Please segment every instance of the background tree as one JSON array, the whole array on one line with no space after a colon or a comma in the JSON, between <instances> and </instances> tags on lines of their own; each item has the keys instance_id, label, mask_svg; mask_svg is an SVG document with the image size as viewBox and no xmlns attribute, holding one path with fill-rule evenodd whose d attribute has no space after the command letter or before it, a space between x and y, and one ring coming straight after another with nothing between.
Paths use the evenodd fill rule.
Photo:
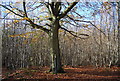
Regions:
<instances>
[{"instance_id":1,"label":"background tree","mask_svg":"<svg viewBox=\"0 0 120 81\"><path fill-rule=\"evenodd\" d=\"M120 66L120 0L118 3L118 60L117 65Z\"/></svg>"},{"instance_id":2,"label":"background tree","mask_svg":"<svg viewBox=\"0 0 120 81\"><path fill-rule=\"evenodd\" d=\"M3 35L2 29L2 25L0 28L1 29L0 32L0 61L1 59L0 66L0 76L2 74L2 33ZM0 18L1 16L1 10L0 11ZM0 24L2 24L1 22ZM0 8L1 9L1 6ZM2 77L0 77L0 78L1 78Z\"/></svg>"}]
</instances>

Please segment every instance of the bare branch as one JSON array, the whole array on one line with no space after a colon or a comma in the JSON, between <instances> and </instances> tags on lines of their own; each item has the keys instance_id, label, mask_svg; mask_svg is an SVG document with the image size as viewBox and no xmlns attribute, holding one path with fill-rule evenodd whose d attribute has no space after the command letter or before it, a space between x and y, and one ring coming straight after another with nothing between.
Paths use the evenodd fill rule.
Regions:
<instances>
[{"instance_id":1,"label":"bare branch","mask_svg":"<svg viewBox=\"0 0 120 81\"><path fill-rule=\"evenodd\" d=\"M31 25L33 28L37 28L42 30L45 31L46 33L49 33L50 30L49 29L47 29L42 26L38 25L31 21L30 18L27 17L27 15L23 16L14 12L14 11L8 8L9 8L1 4L0 4L0 6L4 7L6 9L13 13L16 15L21 17L24 18L24 17L27 17L26 21L28 21ZM24 8L25 14L28 14L26 13L26 9ZM25 5L25 2L24 5ZM25 7L25 6L24 6Z\"/></svg>"},{"instance_id":2,"label":"bare branch","mask_svg":"<svg viewBox=\"0 0 120 81\"><path fill-rule=\"evenodd\" d=\"M36 24L29 19L25 21L28 21L30 23L33 28L35 28L40 29L46 32L47 33L49 33L50 30L45 28L42 26Z\"/></svg>"},{"instance_id":3,"label":"bare branch","mask_svg":"<svg viewBox=\"0 0 120 81\"><path fill-rule=\"evenodd\" d=\"M54 7L54 3L53 1L50 5L51 11L52 14L55 15Z\"/></svg>"},{"instance_id":4,"label":"bare branch","mask_svg":"<svg viewBox=\"0 0 120 81\"><path fill-rule=\"evenodd\" d=\"M23 1L23 5L24 13L25 17L29 17L27 15L26 7L26 3L25 0Z\"/></svg>"},{"instance_id":5,"label":"bare branch","mask_svg":"<svg viewBox=\"0 0 120 81\"><path fill-rule=\"evenodd\" d=\"M66 16L67 13L79 2L74 2L68 7L67 8L60 16L60 18L64 18L62 17Z\"/></svg>"},{"instance_id":6,"label":"bare branch","mask_svg":"<svg viewBox=\"0 0 120 81\"><path fill-rule=\"evenodd\" d=\"M86 16L82 16L75 11L72 13L74 13L81 17L81 18Z\"/></svg>"},{"instance_id":7,"label":"bare branch","mask_svg":"<svg viewBox=\"0 0 120 81\"><path fill-rule=\"evenodd\" d=\"M33 8L29 6L30 8L30 10L26 12L30 12L33 11L42 6L43 6L43 4L39 4L41 5L38 5ZM34 4L33 3L33 5L34 5Z\"/></svg>"},{"instance_id":8,"label":"bare branch","mask_svg":"<svg viewBox=\"0 0 120 81\"><path fill-rule=\"evenodd\" d=\"M61 2L56 2L55 5L55 15L58 16L60 12L61 8Z\"/></svg>"},{"instance_id":9,"label":"bare branch","mask_svg":"<svg viewBox=\"0 0 120 81\"><path fill-rule=\"evenodd\" d=\"M0 5L1 6L6 9L18 16L23 17L25 16L23 16L19 14L18 14L12 10L5 6L1 4Z\"/></svg>"},{"instance_id":10,"label":"bare branch","mask_svg":"<svg viewBox=\"0 0 120 81\"><path fill-rule=\"evenodd\" d=\"M76 20L69 16L68 17L72 20L80 22L84 22L89 23L93 26L98 30L104 34L106 37L106 35L102 30L98 29L98 27L91 22L89 21L80 20Z\"/></svg>"},{"instance_id":11,"label":"bare branch","mask_svg":"<svg viewBox=\"0 0 120 81\"><path fill-rule=\"evenodd\" d=\"M77 38L86 39L86 38L79 37L78 35L74 34L76 32L72 31L69 31L68 29L61 27L60 28L69 33L73 36ZM87 34L78 34L80 35L87 36L87 39L89 35Z\"/></svg>"},{"instance_id":12,"label":"bare branch","mask_svg":"<svg viewBox=\"0 0 120 81\"><path fill-rule=\"evenodd\" d=\"M12 12L8 12L10 13L8 13L3 17L5 18Z\"/></svg>"},{"instance_id":13,"label":"bare branch","mask_svg":"<svg viewBox=\"0 0 120 81\"><path fill-rule=\"evenodd\" d=\"M80 27L80 26L75 20L71 19L71 17L67 15L68 18L72 20L75 24L74 26L76 27ZM69 23L72 24L70 21L69 19Z\"/></svg>"},{"instance_id":14,"label":"bare branch","mask_svg":"<svg viewBox=\"0 0 120 81\"><path fill-rule=\"evenodd\" d=\"M47 8L50 15L52 14L50 7L50 4L49 3L45 3L45 5Z\"/></svg>"},{"instance_id":15,"label":"bare branch","mask_svg":"<svg viewBox=\"0 0 120 81\"><path fill-rule=\"evenodd\" d=\"M16 10L20 12L22 15L23 13L23 11L15 7ZM14 7L13 7L10 5L8 6L11 8L13 8L14 8Z\"/></svg>"}]
</instances>

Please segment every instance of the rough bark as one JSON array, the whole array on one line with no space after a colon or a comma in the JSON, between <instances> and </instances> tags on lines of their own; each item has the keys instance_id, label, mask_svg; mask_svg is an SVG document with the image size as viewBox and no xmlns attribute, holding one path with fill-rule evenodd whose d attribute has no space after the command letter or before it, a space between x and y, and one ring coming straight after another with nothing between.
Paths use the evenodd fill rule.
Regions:
<instances>
[{"instance_id":1,"label":"rough bark","mask_svg":"<svg viewBox=\"0 0 120 81\"><path fill-rule=\"evenodd\" d=\"M52 59L51 70L49 70L56 74L57 73L59 73L64 72L62 68L60 54L59 41L58 35L59 25L59 20L56 20L52 22L52 27L51 31L49 35L50 39L50 52Z\"/></svg>"}]
</instances>

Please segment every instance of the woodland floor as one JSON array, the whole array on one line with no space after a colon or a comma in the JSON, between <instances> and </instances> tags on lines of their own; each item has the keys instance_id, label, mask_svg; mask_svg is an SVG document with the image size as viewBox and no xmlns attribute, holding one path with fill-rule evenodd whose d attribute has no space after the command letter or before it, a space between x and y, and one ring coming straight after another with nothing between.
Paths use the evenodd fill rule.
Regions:
<instances>
[{"instance_id":1,"label":"woodland floor","mask_svg":"<svg viewBox=\"0 0 120 81\"><path fill-rule=\"evenodd\" d=\"M60 73L56 75L48 72L46 71L49 70L49 67L32 67L27 69L23 69L11 71L4 68L3 67L2 76L2 81L120 81L120 67L116 67L114 66L110 68L108 67L100 67L98 68L90 66L81 66L73 67L69 66L65 66L63 67L66 73Z\"/></svg>"}]
</instances>

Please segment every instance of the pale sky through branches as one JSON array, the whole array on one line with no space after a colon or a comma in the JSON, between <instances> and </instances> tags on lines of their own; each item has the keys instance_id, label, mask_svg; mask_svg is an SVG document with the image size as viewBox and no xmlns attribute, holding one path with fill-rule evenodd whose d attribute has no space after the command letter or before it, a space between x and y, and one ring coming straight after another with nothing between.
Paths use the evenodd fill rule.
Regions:
<instances>
[{"instance_id":1,"label":"pale sky through branches","mask_svg":"<svg viewBox=\"0 0 120 81\"><path fill-rule=\"evenodd\" d=\"M76 1L85 2L108 2L106 1L111 2L116 2L120 1L120 0L58 0L57 1L62 2L67 2L65 1L70 2ZM35 1L44 2L52 1L56 1L57 0L26 0L27 1L31 1L31 2ZM5 0L3 1L5 2L9 2L10 1L15 2L19 2L20 1L21 2L23 0ZM0 0L0 2L3 2L2 0Z\"/></svg>"}]
</instances>

